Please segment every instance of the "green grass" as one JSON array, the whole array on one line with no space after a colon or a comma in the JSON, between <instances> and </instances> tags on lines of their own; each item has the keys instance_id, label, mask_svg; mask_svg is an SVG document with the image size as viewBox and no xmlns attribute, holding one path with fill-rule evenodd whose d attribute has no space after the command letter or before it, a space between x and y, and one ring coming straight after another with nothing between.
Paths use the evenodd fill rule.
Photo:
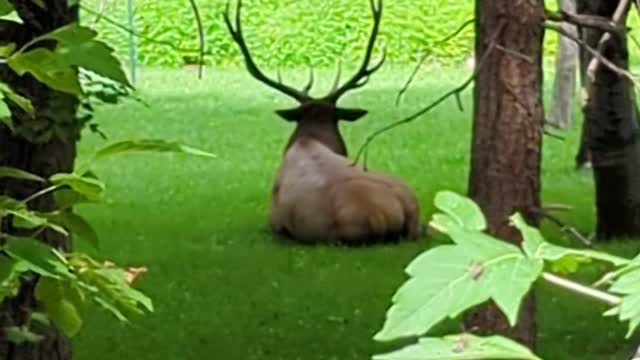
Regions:
<instances>
[{"instance_id":1,"label":"green grass","mask_svg":"<svg viewBox=\"0 0 640 360\"><path fill-rule=\"evenodd\" d=\"M395 344L375 344L370 337L381 327L391 296L404 279L403 268L430 243L426 242L358 249L298 246L277 241L267 232L266 223L270 186L291 126L273 115L275 109L292 105L289 100L250 79L243 71L209 71L205 80L199 82L194 71L143 71L139 86L150 108L134 103L101 110L97 118L112 141L133 138L162 138L176 140L217 153L217 160L171 155L137 155L108 160L97 167L97 174L109 184L107 206L80 208L96 226L102 239L100 255L126 265L146 265L150 271L139 284L155 301L156 312L125 327L99 311L87 316L84 331L74 343L77 360L138 359L196 360L200 359L257 360L362 360L377 352L391 350ZM433 210L432 201L435 192L445 189L465 192L468 172L471 111L469 92L465 93L466 113L458 112L453 100L411 125L400 128L380 138L370 150L370 166L402 176L417 189L427 220ZM586 360L619 359L629 345L621 341L625 329L614 320L598 317L603 310L590 301L539 286L540 354L549 360ZM360 122L342 126L352 154L372 130L411 112L460 80L467 71L432 68L415 84L401 107L394 107L394 96L411 69L396 69L377 75L364 90L348 96L343 103L369 108L371 114ZM564 143L547 137L544 152L544 201L569 204L576 208L563 217L584 232L592 232L594 215L591 174L572 169L578 131L572 130ZM82 157L104 143L97 135L86 134L79 149ZM616 244L609 248L624 256L633 256L639 247L634 244ZM577 245L548 225L543 229L556 242ZM301 80L302 74L286 74L288 79ZM593 276L593 268L581 275L586 278ZM323 73L319 77L330 81L333 76Z\"/></svg>"}]
</instances>

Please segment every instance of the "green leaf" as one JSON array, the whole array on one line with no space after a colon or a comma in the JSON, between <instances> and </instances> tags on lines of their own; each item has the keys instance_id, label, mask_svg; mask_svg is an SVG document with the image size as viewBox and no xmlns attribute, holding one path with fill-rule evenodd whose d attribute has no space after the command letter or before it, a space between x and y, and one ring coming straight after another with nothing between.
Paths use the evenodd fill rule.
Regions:
<instances>
[{"instance_id":1,"label":"green leaf","mask_svg":"<svg viewBox=\"0 0 640 360\"><path fill-rule=\"evenodd\" d=\"M13 6L9 1L10 0L0 0L0 16L5 16L11 13L15 10Z\"/></svg>"},{"instance_id":2,"label":"green leaf","mask_svg":"<svg viewBox=\"0 0 640 360\"><path fill-rule=\"evenodd\" d=\"M16 47L15 43L10 43L6 45L0 45L0 58L6 58L10 56L16 49ZM3 86L7 86L7 84L2 83Z\"/></svg>"},{"instance_id":3,"label":"green leaf","mask_svg":"<svg viewBox=\"0 0 640 360\"><path fill-rule=\"evenodd\" d=\"M512 244L497 239L483 232L475 230L468 229L462 226L454 219L448 215L442 214L435 214L432 219L430 225L437 230L447 235L457 244L471 251L475 251L480 257L497 257L502 255L515 254L522 254L521 249Z\"/></svg>"},{"instance_id":4,"label":"green leaf","mask_svg":"<svg viewBox=\"0 0 640 360\"><path fill-rule=\"evenodd\" d=\"M577 258L575 261L581 261L580 258L588 258L610 263L616 266L622 266L630 263L630 260L605 253L591 250L581 250L562 247L546 242L538 229L527 224L523 217L519 214L515 214L510 219L514 227L520 230L524 239L522 247L527 255L531 258L540 259L550 261L557 261L569 257Z\"/></svg>"},{"instance_id":5,"label":"green leaf","mask_svg":"<svg viewBox=\"0 0 640 360\"><path fill-rule=\"evenodd\" d=\"M13 216L12 223L16 228L23 229L49 228L65 236L69 236L67 232L64 228L57 224L49 221L46 214L35 212L24 207L16 210L5 210L4 214ZM0 213L3 213L2 209L0 209Z\"/></svg>"},{"instance_id":6,"label":"green leaf","mask_svg":"<svg viewBox=\"0 0 640 360\"><path fill-rule=\"evenodd\" d=\"M43 0L29 0L38 6L43 9L47 9L46 5Z\"/></svg>"},{"instance_id":7,"label":"green leaf","mask_svg":"<svg viewBox=\"0 0 640 360\"><path fill-rule=\"evenodd\" d=\"M9 341L18 345L26 343L36 343L42 341L45 337L41 335L35 333L31 331L28 327L24 326L19 327L15 326L5 327L5 333Z\"/></svg>"},{"instance_id":8,"label":"green leaf","mask_svg":"<svg viewBox=\"0 0 640 360\"><path fill-rule=\"evenodd\" d=\"M434 202L435 206L455 220L457 224L471 230L476 230L483 231L487 228L486 220L479 206L472 200L451 191L442 191L437 193Z\"/></svg>"},{"instance_id":9,"label":"green leaf","mask_svg":"<svg viewBox=\"0 0 640 360\"><path fill-rule=\"evenodd\" d=\"M74 190L69 188L57 190L54 194L57 209L62 210L66 210L76 205L84 203L94 203L96 200L91 200L86 196Z\"/></svg>"},{"instance_id":10,"label":"green leaf","mask_svg":"<svg viewBox=\"0 0 640 360\"><path fill-rule=\"evenodd\" d=\"M47 316L46 314L39 312L32 312L30 317L32 321L39 323L46 326L50 326L50 320Z\"/></svg>"},{"instance_id":11,"label":"green leaf","mask_svg":"<svg viewBox=\"0 0 640 360\"><path fill-rule=\"evenodd\" d=\"M0 101L0 123L1 123L8 127L11 131L15 130L13 122L10 116L1 115L4 114L6 109L7 114L9 110L5 103Z\"/></svg>"},{"instance_id":12,"label":"green leaf","mask_svg":"<svg viewBox=\"0 0 640 360\"><path fill-rule=\"evenodd\" d=\"M132 87L118 59L113 55L114 49L102 42L94 40L79 46L75 46L67 48L59 48L58 50L67 63L78 66L127 86Z\"/></svg>"},{"instance_id":13,"label":"green leaf","mask_svg":"<svg viewBox=\"0 0 640 360\"><path fill-rule=\"evenodd\" d=\"M16 261L3 255L0 255L0 284L4 283L5 281L9 279L14 271L14 268Z\"/></svg>"},{"instance_id":14,"label":"green leaf","mask_svg":"<svg viewBox=\"0 0 640 360\"><path fill-rule=\"evenodd\" d=\"M402 337L421 335L427 332L435 325L446 318L454 318L464 311L493 298L507 315L511 323L515 323L522 299L542 271L542 262L525 258L523 254L517 251L503 252L499 240L493 239L482 245L483 249L473 247L470 242L466 246L454 245L445 245L427 251L416 258L407 268L407 272L411 277L396 293L392 299L393 304L386 314L386 320L382 330L373 337L379 341L391 340ZM493 251L486 251L493 243L498 244ZM466 231L460 227L458 231Z\"/></svg>"},{"instance_id":15,"label":"green leaf","mask_svg":"<svg viewBox=\"0 0 640 360\"><path fill-rule=\"evenodd\" d=\"M33 271L41 275L57 278L64 273L65 266L61 261L59 257L54 253L53 248L37 240L29 238L9 237L5 246L5 250L9 255L15 259L22 260L28 270Z\"/></svg>"},{"instance_id":16,"label":"green leaf","mask_svg":"<svg viewBox=\"0 0 640 360\"><path fill-rule=\"evenodd\" d=\"M85 219L69 210L58 212L50 218L53 221L62 225L71 233L88 242L95 247L99 246L98 236L96 232L90 224Z\"/></svg>"},{"instance_id":17,"label":"green leaf","mask_svg":"<svg viewBox=\"0 0 640 360\"><path fill-rule=\"evenodd\" d=\"M512 340L502 337L497 336L485 337L480 337L468 334L452 335L441 338L426 338L420 339L418 343L392 353L374 356L372 360L500 360L542 360L527 348Z\"/></svg>"},{"instance_id":18,"label":"green leaf","mask_svg":"<svg viewBox=\"0 0 640 360\"><path fill-rule=\"evenodd\" d=\"M163 140L143 139L141 140L136 140L124 141L113 144L103 148L97 151L95 157L97 159L125 153L138 152L177 153L182 153L192 155L216 158L217 156L213 154L175 142L170 142Z\"/></svg>"},{"instance_id":19,"label":"green leaf","mask_svg":"<svg viewBox=\"0 0 640 360\"><path fill-rule=\"evenodd\" d=\"M490 288L489 291L496 304L502 311L506 315L511 326L515 326L517 322L520 306L524 298L531 288L532 284L541 276L544 265L542 261L520 257L520 258L499 262L494 265L492 271L488 272L486 282Z\"/></svg>"},{"instance_id":20,"label":"green leaf","mask_svg":"<svg viewBox=\"0 0 640 360\"><path fill-rule=\"evenodd\" d=\"M87 27L83 27L76 22L73 22L41 36L39 39L42 40L48 39L55 40L62 46L72 46L85 43L92 40L97 36L97 32Z\"/></svg>"},{"instance_id":21,"label":"green leaf","mask_svg":"<svg viewBox=\"0 0 640 360\"><path fill-rule=\"evenodd\" d=\"M6 215L6 211L15 211L27 208L25 204L15 199L6 196L0 195L0 218L4 216L5 213Z\"/></svg>"},{"instance_id":22,"label":"green leaf","mask_svg":"<svg viewBox=\"0 0 640 360\"><path fill-rule=\"evenodd\" d=\"M79 96L82 92L78 78L75 70L66 63L60 56L49 50L44 48L38 48L24 53L16 53L8 59L9 66L19 75L23 75L30 72L35 78L53 89Z\"/></svg>"},{"instance_id":23,"label":"green leaf","mask_svg":"<svg viewBox=\"0 0 640 360\"><path fill-rule=\"evenodd\" d=\"M0 178L12 178L21 180L25 180L39 182L45 182L46 180L39 176L16 168L8 167L4 167L0 166Z\"/></svg>"},{"instance_id":24,"label":"green leaf","mask_svg":"<svg viewBox=\"0 0 640 360\"><path fill-rule=\"evenodd\" d=\"M95 201L99 200L106 187L102 182L94 178L80 176L76 174L64 174L60 173L52 176L49 180L55 185L64 186L68 186L74 191L84 196L91 201Z\"/></svg>"},{"instance_id":25,"label":"green leaf","mask_svg":"<svg viewBox=\"0 0 640 360\"><path fill-rule=\"evenodd\" d=\"M35 297L43 306L45 312L51 321L68 337L74 337L82 327L82 320L76 307L72 301L68 298L63 284L59 281L47 278L43 278L38 283L36 287Z\"/></svg>"},{"instance_id":26,"label":"green leaf","mask_svg":"<svg viewBox=\"0 0 640 360\"><path fill-rule=\"evenodd\" d=\"M618 305L618 309L616 313L620 321L629 321L629 329L626 337L629 338L640 324L640 269L636 268L637 269L622 274L612 285L609 289L610 292L622 295L622 302Z\"/></svg>"},{"instance_id":27,"label":"green leaf","mask_svg":"<svg viewBox=\"0 0 640 360\"><path fill-rule=\"evenodd\" d=\"M41 37L41 39L53 39L58 41L58 46L55 51L69 65L78 66L115 81L127 86L132 87L122 67L120 62L114 55L114 49L110 47L102 41L96 40L97 32L87 27L83 27L76 22L65 26Z\"/></svg>"},{"instance_id":28,"label":"green leaf","mask_svg":"<svg viewBox=\"0 0 640 360\"><path fill-rule=\"evenodd\" d=\"M20 287L20 274L23 272L18 262L13 259L6 256L0 256L0 302L3 302L7 298L16 296Z\"/></svg>"},{"instance_id":29,"label":"green leaf","mask_svg":"<svg viewBox=\"0 0 640 360\"><path fill-rule=\"evenodd\" d=\"M30 100L14 92L9 86L5 84L0 82L0 92L7 98L18 106L23 110L29 114L33 115L35 110Z\"/></svg>"}]
</instances>

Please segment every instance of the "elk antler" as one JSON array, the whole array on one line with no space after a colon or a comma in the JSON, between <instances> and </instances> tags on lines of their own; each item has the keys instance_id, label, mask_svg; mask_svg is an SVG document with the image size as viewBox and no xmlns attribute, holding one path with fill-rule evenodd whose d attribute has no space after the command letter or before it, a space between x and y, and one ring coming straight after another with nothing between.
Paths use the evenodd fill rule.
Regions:
<instances>
[{"instance_id":1,"label":"elk antler","mask_svg":"<svg viewBox=\"0 0 640 360\"><path fill-rule=\"evenodd\" d=\"M226 25L233 39L239 47L244 58L247 69L252 76L264 84L292 97L301 103L310 100L309 92L313 85L314 80L313 75L313 71L310 72L310 80L302 91L296 89L288 86L279 81L275 81L266 76L258 67L254 61L246 44L242 30L241 21L241 16L242 0L238 0L237 4L235 22L235 29L230 20L230 0L226 5L225 13L223 15Z\"/></svg>"},{"instance_id":2,"label":"elk antler","mask_svg":"<svg viewBox=\"0 0 640 360\"><path fill-rule=\"evenodd\" d=\"M374 24L362 65L356 74L339 88L340 68L338 69L338 73L333 91L323 99L325 100L335 102L348 91L362 87L369 81L371 75L378 70L383 64L386 58L386 49L383 50L383 54L378 63L371 67L369 67L370 60L378 33L383 9L382 0L370 0L370 6L373 14Z\"/></svg>"}]
</instances>

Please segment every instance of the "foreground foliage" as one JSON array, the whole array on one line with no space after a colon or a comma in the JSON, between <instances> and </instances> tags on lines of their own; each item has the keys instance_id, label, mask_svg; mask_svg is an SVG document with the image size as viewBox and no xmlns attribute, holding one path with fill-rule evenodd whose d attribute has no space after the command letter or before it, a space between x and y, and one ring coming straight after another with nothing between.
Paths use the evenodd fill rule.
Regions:
<instances>
[{"instance_id":1,"label":"foreground foliage","mask_svg":"<svg viewBox=\"0 0 640 360\"><path fill-rule=\"evenodd\" d=\"M143 268L121 268L108 261L99 261L83 253L65 251L42 242L41 235L47 231L59 233L65 237L84 239L94 246L98 246L98 236L90 224L71 210L76 205L86 203L99 203L106 187L91 170L95 161L121 153L145 151L182 153L210 157L214 155L182 145L162 140L138 140L115 143L100 150L84 164L79 165L74 172L54 174L46 178L13 167L0 167L0 179L5 185L32 182L38 183L39 190L22 199L0 194L0 304L19 295L25 280L36 284L34 295L37 303L35 309L23 309L30 314L25 323L1 329L6 339L16 343L37 342L43 339L52 325L69 337L75 336L83 325L81 310L88 304L98 305L122 321L153 311L152 301L143 293L133 288L132 284L147 269ZM0 125L9 129L12 137L24 139L34 146L48 142L55 138L64 141L77 141L76 135L87 125L96 132L97 128L92 122L95 103L115 104L123 97L129 97L133 89L111 47L97 39L97 32L75 22L34 38L19 47L14 43L5 44L0 50L0 61L19 76L29 75L52 90L71 95L80 101L82 111L69 123L64 121L57 108L51 109L45 121L42 108L36 109L33 103L10 85L0 82L0 92L3 101L0 110ZM54 195L54 208L43 211L34 210L29 204L43 197ZM7 0L0 0L0 17L10 17L10 21L17 21L12 4ZM34 6L46 9L47 4L41 1L31 0ZM67 7L75 6L78 1L68 0ZM35 98L34 101L46 103L48 99Z\"/></svg>"},{"instance_id":2,"label":"foreground foliage","mask_svg":"<svg viewBox=\"0 0 640 360\"><path fill-rule=\"evenodd\" d=\"M607 304L610 308L604 315L617 317L619 321L629 322L627 338L631 336L640 323L640 256L630 260L596 251L575 249L558 246L545 241L538 229L529 226L518 213L511 217L511 224L521 231L523 241L520 248L487 235L485 218L477 205L471 200L452 192L439 192L434 203L441 212L434 215L430 225L453 240L453 245L442 245L426 251L411 262L406 271L410 277L392 298L393 306L388 310L383 328L375 335L374 340L386 341L413 336L423 336L446 318L454 319L464 312L489 300L493 300L506 316L512 326L516 324L522 301L536 281L544 280L564 289ZM540 359L513 341L500 337L476 337L465 333L442 338L424 338L417 344L386 355L374 356L375 360L391 360L414 359L426 360L447 358L456 359ZM609 265L613 270L607 273L591 288L561 277L548 271L568 273L575 271L579 263L598 261Z\"/></svg>"}]
</instances>

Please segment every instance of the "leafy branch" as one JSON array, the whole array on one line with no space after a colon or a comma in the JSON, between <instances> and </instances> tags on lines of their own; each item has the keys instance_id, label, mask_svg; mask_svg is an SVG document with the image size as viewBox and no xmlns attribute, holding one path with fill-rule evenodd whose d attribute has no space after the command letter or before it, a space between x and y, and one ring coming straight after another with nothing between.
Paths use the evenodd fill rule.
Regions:
<instances>
[{"instance_id":1,"label":"leafy branch","mask_svg":"<svg viewBox=\"0 0 640 360\"><path fill-rule=\"evenodd\" d=\"M62 330L69 337L74 336L80 329L82 322L80 310L86 302L91 302L106 310L121 321L129 321L130 317L154 310L152 303L148 297L130 286L147 270L143 267L121 268L110 262L100 262L83 253L63 253L37 240L38 233L50 228L67 236L76 236L87 241L95 247L99 244L98 235L88 221L70 211L70 207L80 202L98 203L106 185L96 178L90 168L96 161L117 155L136 152L177 153L208 157L216 157L209 153L177 143L150 139L115 143L98 150L86 163L70 174L56 174L46 179L19 169L0 167L0 178L6 178L52 184L21 201L5 196L0 196L0 221L5 221L17 230L34 230L29 237L18 237L0 231L0 283L0 302L16 295L23 279L38 275L39 279L36 289L36 297L39 303L38 311ZM28 209L27 203L50 192L56 196L57 209L47 212L39 212ZM36 341L42 337L27 328L10 329L16 339Z\"/></svg>"},{"instance_id":2,"label":"leafy branch","mask_svg":"<svg viewBox=\"0 0 640 360\"><path fill-rule=\"evenodd\" d=\"M629 321L628 339L640 324L640 285L637 280L640 276L640 256L631 260L592 250L581 250L558 246L545 241L539 230L529 225L520 214L514 214L510 219L512 225L521 232L523 241L520 247L496 239L485 233L488 224L478 205L470 199L449 191L437 193L434 203L439 212L433 216L429 226L449 237L453 243L432 248L415 258L405 270L410 277L394 294L383 328L373 338L379 341L388 341L411 336L423 336L444 319L455 317L492 299L505 315L511 326L515 326L523 299L537 281L541 280L565 290L607 305L610 309L602 315L616 317L621 321ZM412 359L429 360L442 359L443 354L453 354L445 358L474 360L503 358L516 359L541 359L515 342L499 337L481 338L466 333L439 338L423 338L416 344L389 354L373 356L375 360L389 360ZM600 261L616 269L604 275L601 280L590 287L560 276L545 267L574 271L581 262Z\"/></svg>"}]
</instances>

